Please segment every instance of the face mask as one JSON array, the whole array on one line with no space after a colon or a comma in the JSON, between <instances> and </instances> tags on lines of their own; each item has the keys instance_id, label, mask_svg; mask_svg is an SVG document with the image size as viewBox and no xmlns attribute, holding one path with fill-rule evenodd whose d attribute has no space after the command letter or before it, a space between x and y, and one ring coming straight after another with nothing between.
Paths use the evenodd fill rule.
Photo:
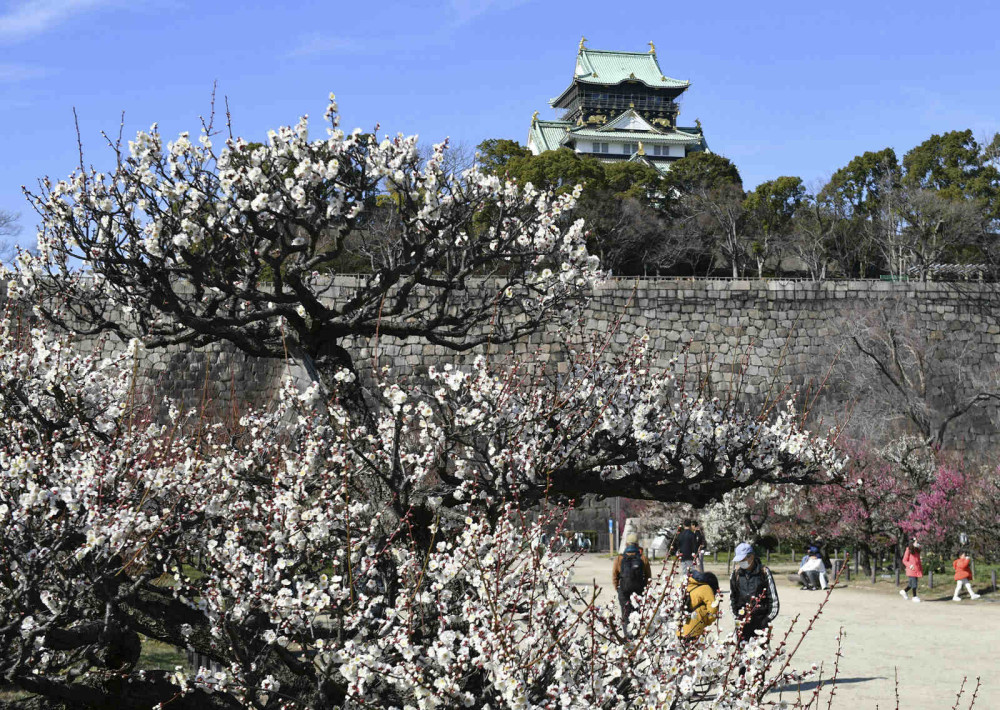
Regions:
<instances>
[{"instance_id":1,"label":"face mask","mask_svg":"<svg viewBox=\"0 0 1000 710\"><path fill-rule=\"evenodd\" d=\"M744 570L749 569L750 565L750 563L748 560L744 560L739 563L739 568Z\"/></svg>"}]
</instances>

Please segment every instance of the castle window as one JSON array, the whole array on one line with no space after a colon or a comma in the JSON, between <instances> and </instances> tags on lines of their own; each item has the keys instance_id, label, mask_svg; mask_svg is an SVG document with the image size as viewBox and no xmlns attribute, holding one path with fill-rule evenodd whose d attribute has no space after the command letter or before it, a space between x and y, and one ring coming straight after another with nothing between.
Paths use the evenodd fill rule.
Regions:
<instances>
[{"instance_id":1,"label":"castle window","mask_svg":"<svg viewBox=\"0 0 1000 710\"><path fill-rule=\"evenodd\" d=\"M593 152L600 153L609 153L609 144L606 142L594 142L593 145Z\"/></svg>"},{"instance_id":2,"label":"castle window","mask_svg":"<svg viewBox=\"0 0 1000 710\"><path fill-rule=\"evenodd\" d=\"M637 152L638 148L636 143L626 143L622 145L622 152L627 155L631 155Z\"/></svg>"}]
</instances>

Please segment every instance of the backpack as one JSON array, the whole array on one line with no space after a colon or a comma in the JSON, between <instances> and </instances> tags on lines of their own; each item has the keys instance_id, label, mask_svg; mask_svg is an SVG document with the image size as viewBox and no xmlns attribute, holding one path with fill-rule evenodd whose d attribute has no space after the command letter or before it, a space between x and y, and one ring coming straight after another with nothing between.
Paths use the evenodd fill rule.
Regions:
<instances>
[{"instance_id":1,"label":"backpack","mask_svg":"<svg viewBox=\"0 0 1000 710\"><path fill-rule=\"evenodd\" d=\"M622 556L620 575L619 591L629 594L636 593L640 593L644 590L646 583L644 567L642 557L639 551L626 551Z\"/></svg>"}]
</instances>

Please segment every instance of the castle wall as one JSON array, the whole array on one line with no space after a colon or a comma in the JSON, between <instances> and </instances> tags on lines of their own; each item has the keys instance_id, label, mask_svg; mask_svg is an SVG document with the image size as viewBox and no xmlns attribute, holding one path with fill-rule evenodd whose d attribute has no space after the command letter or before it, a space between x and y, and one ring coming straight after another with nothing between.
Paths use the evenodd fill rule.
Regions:
<instances>
[{"instance_id":1,"label":"castle wall","mask_svg":"<svg viewBox=\"0 0 1000 710\"><path fill-rule=\"evenodd\" d=\"M633 338L648 333L657 366L665 366L684 346L701 364L711 360L713 385L722 391L729 386L734 366L745 364L744 390L749 394L764 393L778 386L805 386L826 379L825 397L847 404L853 394L839 388L835 373L828 379L830 362L856 356L847 346L847 335L871 310L890 309L900 318L907 317L919 337L954 344L986 371L1000 364L1000 321L992 314L1000 312L995 284L903 283L852 281L623 279L609 281L597 289L582 318L583 334L610 338L608 353L618 352ZM181 399L188 407L209 400L218 408L231 408L234 402L264 402L272 395L278 379L295 365L247 357L226 342L203 348L174 347L142 353L137 367L147 388ZM382 336L375 347L373 339L356 339L347 344L362 371L376 359L402 373L417 373L432 364L471 362L484 348L459 353L415 339L400 340ZM516 343L491 347L492 354L534 355L555 369L564 370L568 347L566 330L552 327ZM988 419L972 417L957 437L962 445L980 447L1000 444L995 425ZM351 291L358 277L342 276L336 278L330 297ZM106 351L123 346L109 341Z\"/></svg>"}]
</instances>

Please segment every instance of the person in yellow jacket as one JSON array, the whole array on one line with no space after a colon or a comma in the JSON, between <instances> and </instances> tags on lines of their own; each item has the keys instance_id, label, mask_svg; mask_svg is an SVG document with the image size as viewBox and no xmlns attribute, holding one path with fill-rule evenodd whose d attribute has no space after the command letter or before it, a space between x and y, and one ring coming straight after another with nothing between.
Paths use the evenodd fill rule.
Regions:
<instances>
[{"instance_id":1,"label":"person in yellow jacket","mask_svg":"<svg viewBox=\"0 0 1000 710\"><path fill-rule=\"evenodd\" d=\"M697 638L706 632L718 619L718 605L717 596L719 588L719 583L716 575L710 572L700 572L695 567L689 571L687 590L688 608L691 614L688 621L678 634L683 638L688 639Z\"/></svg>"}]
</instances>

